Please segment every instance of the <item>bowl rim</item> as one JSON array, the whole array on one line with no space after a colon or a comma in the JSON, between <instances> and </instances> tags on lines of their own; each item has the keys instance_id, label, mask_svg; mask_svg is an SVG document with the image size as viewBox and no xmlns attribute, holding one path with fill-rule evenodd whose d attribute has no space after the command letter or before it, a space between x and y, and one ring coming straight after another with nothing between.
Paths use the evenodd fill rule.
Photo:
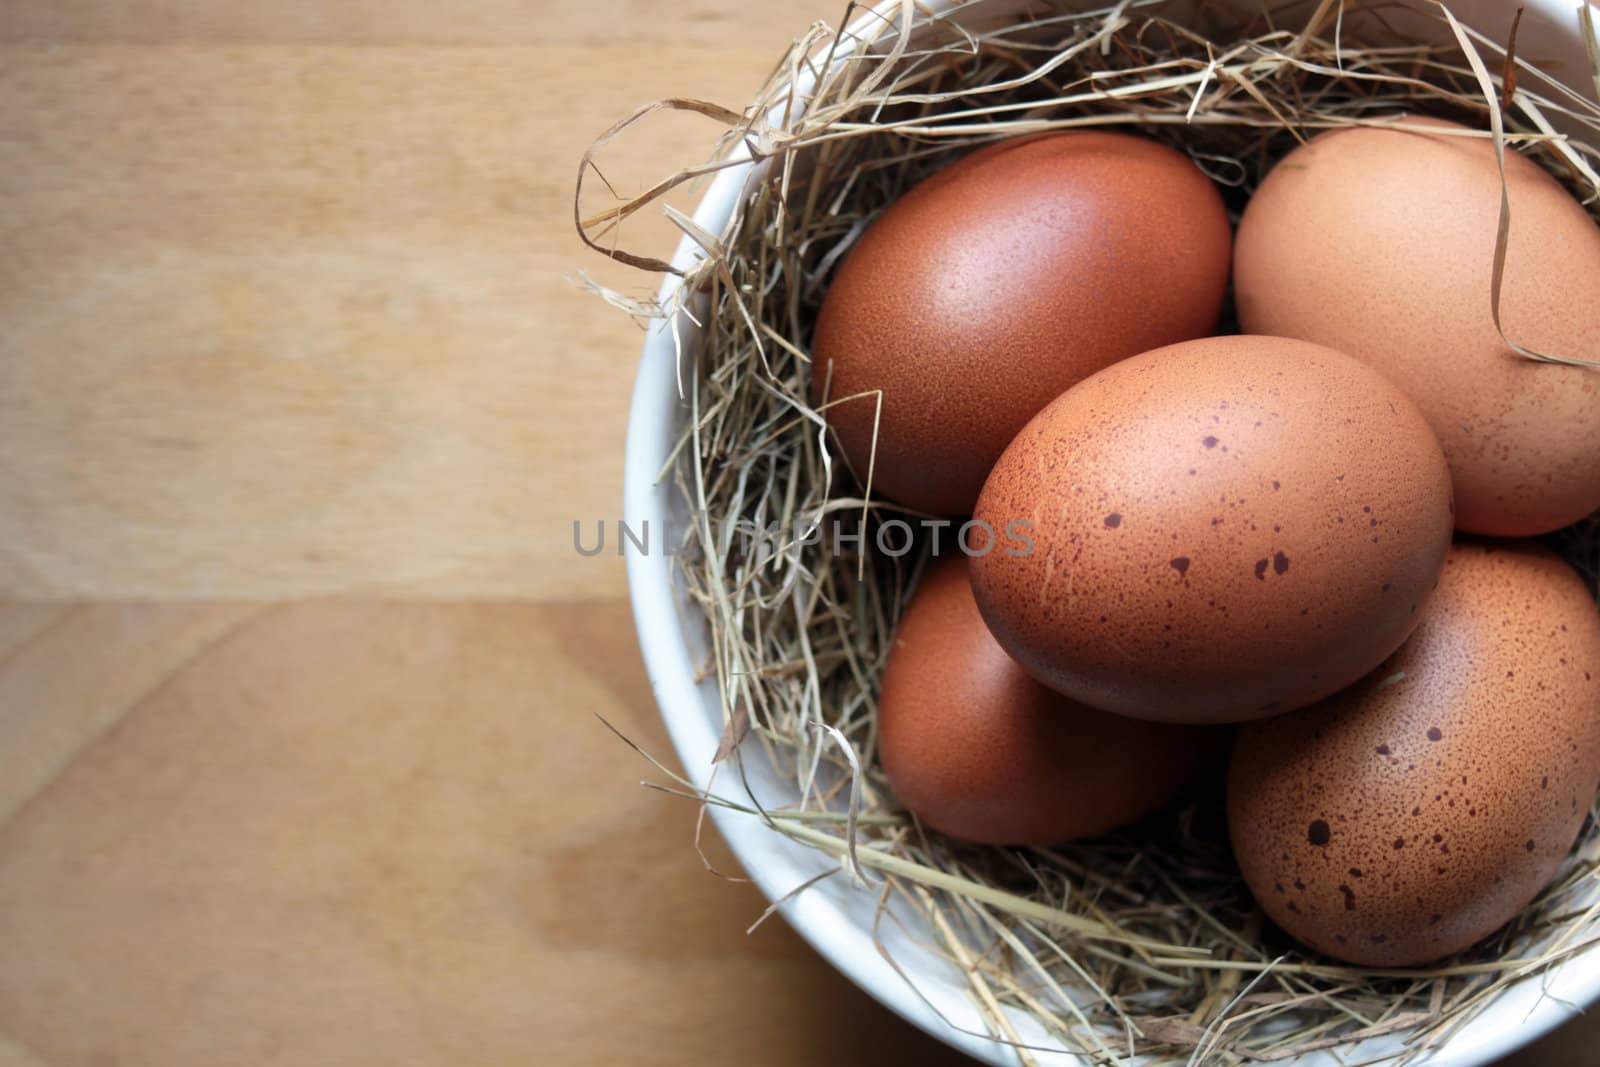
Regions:
<instances>
[{"instance_id":1,"label":"bowl rim","mask_svg":"<svg viewBox=\"0 0 1600 1067\"><path fill-rule=\"evenodd\" d=\"M652 690L686 778L701 790L711 786L714 754L721 740L714 681L696 677L692 651L697 641L687 622L697 611L684 601L671 557L662 551L624 552L630 600L642 656ZM775 909L808 944L855 985L920 1030L982 1062L1007 1067L1018 1062L1013 1050L1000 1042L952 1027L930 1003L929 990L914 990L876 950L869 932L845 915L837 900L814 890L788 897ZM647 330L628 412L624 462L623 521L637 531L644 522L662 523L673 508L670 482L656 480L674 443L682 412L678 380L678 351L692 346L700 331L682 315L670 323L656 319ZM1482 1067L1526 1045L1579 1014L1600 996L1600 951L1588 951L1511 986L1431 1054L1414 1062L1435 1067ZM709 816L767 901L783 899L800 881L794 870L818 859L813 851L766 828L758 819L711 804ZM752 183L760 179L768 163L752 161L742 145L730 166L717 173L692 216L706 232L720 233ZM976 1031L982 1019L962 997L945 997L938 1007L948 1017ZM1552 20L1574 13L1585 0L1523 0L1532 9ZM850 28L893 18L901 8L901 0L881 0ZM703 256L697 244L686 235L674 251L673 266L685 270ZM1066 1050L1034 1055L1042 1064L1081 1065L1089 1061ZM670 306L681 276L668 273L657 291L663 306ZM960 0L923 0L920 6L939 14L963 5ZM808 100L814 76L802 67L797 97ZM1304 1066L1338 1062L1322 1053L1284 1063ZM1019 1015L1025 1036L1043 1033Z\"/></svg>"}]
</instances>

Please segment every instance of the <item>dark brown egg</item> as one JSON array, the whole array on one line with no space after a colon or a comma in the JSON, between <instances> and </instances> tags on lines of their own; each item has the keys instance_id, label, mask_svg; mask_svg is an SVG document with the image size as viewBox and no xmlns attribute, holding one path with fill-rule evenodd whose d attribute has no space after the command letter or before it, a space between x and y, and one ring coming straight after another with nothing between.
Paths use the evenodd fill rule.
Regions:
<instances>
[{"instance_id":1,"label":"dark brown egg","mask_svg":"<svg viewBox=\"0 0 1600 1067\"><path fill-rule=\"evenodd\" d=\"M1238 234L1235 284L1240 320L1247 331L1294 336L1334 347L1372 365L1408 394L1429 418L1453 471L1458 529L1501 536L1524 536L1554 530L1600 507L1600 369L1534 362L1515 354L1501 339L1492 320L1490 293L1502 185L1491 142L1458 135L1463 126L1413 117L1406 122L1447 131L1440 134L1359 127L1322 134L1292 153L1269 174L1245 211ZM1508 337L1538 352L1600 360L1600 227L1550 175L1514 151L1506 159L1511 222L1501 315Z\"/></svg>"},{"instance_id":2,"label":"dark brown egg","mask_svg":"<svg viewBox=\"0 0 1600 1067\"><path fill-rule=\"evenodd\" d=\"M899 800L929 826L967 840L998 844L1044 844L1104 832L1147 814L1174 797L1202 767L1218 758L1226 735L1222 731L1139 722L1084 708L1032 681L994 642L976 608L964 558L950 555L931 564L899 624L884 676L879 704L878 756Z\"/></svg>"},{"instance_id":3,"label":"dark brown egg","mask_svg":"<svg viewBox=\"0 0 1600 1067\"><path fill-rule=\"evenodd\" d=\"M1322 698L1363 676L1397 648L1416 625L1450 545L1449 475L1435 438L1418 410L1377 372L1337 352L1301 341L1235 336L1192 341L1138 356L1100 372L1062 395L1025 427L992 470L974 516L996 530L998 545L973 563L976 599L997 639L1035 678L1085 704L1126 715L1176 722L1238 721L1277 714ZM1031 537L1031 549L1018 547L1018 532Z\"/></svg>"},{"instance_id":4,"label":"dark brown egg","mask_svg":"<svg viewBox=\"0 0 1600 1067\"><path fill-rule=\"evenodd\" d=\"M1061 391L1104 366L1153 347L1210 333L1217 323L1228 276L1231 234L1219 193L1187 157L1153 141L1118 133L1073 131L1003 141L967 156L912 188L869 228L838 270L820 311L813 343L812 396L837 401L825 414L853 471L864 481L871 469L874 492L933 514L968 514L990 467L1020 426ZM873 452L878 393L883 403Z\"/></svg>"},{"instance_id":5,"label":"dark brown egg","mask_svg":"<svg viewBox=\"0 0 1600 1067\"><path fill-rule=\"evenodd\" d=\"M1538 545L1463 543L1452 551L1430 612L1409 642L1377 671L1352 688L1302 712L1241 728L1231 757L1228 786L1229 825L1241 870L1264 911L1290 934L1323 953L1364 966L1407 966L1425 963L1467 947L1507 922L1548 883L1572 845L1600 785L1600 621L1592 592L1566 563Z\"/></svg>"}]
</instances>

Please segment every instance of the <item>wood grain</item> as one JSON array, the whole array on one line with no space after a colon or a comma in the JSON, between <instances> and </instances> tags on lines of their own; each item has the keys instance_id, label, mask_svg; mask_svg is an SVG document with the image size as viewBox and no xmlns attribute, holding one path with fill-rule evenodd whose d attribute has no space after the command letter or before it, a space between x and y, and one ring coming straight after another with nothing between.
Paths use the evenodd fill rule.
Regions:
<instances>
[{"instance_id":1,"label":"wood grain","mask_svg":"<svg viewBox=\"0 0 1600 1067\"><path fill-rule=\"evenodd\" d=\"M846 8L846 0L803 0L799 3L743 0L690 0L665 9L655 0L587 0L582 4L534 0L478 0L469 6L404 2L281 0L267 5L239 0L79 0L67 6L56 0L8 0L0 30L0 41L45 41L53 43L130 43L217 42L388 45L550 45L634 49L640 66L649 66L663 39L724 54L731 49L756 48L769 58L813 19L824 18L836 24ZM574 55L569 71L582 72L580 56Z\"/></svg>"},{"instance_id":2,"label":"wood grain","mask_svg":"<svg viewBox=\"0 0 1600 1067\"><path fill-rule=\"evenodd\" d=\"M742 105L795 33L836 4L703 4L684 15L682 43L655 45L642 4L487 4L458 19L450 6L416 4L6 4L0 14L0 290L0 596L261 597L365 590L436 596L547 597L622 593L621 568L574 554L571 522L616 518L627 399L642 334L629 320L571 284L580 269L642 294L657 284L581 249L572 227L572 190L579 153L610 123L644 101L679 92ZM608 177L627 190L703 157L716 131L705 121L677 115L646 124L604 157ZM671 248L669 225L650 217L631 236L656 252Z\"/></svg>"},{"instance_id":3,"label":"wood grain","mask_svg":"<svg viewBox=\"0 0 1600 1067\"><path fill-rule=\"evenodd\" d=\"M188 664L247 621L260 608L224 604L167 605L127 605L56 609L48 620L30 621L26 635L11 641L10 652L0 643L0 750L7 754L7 772L0 780L0 824L53 782L84 748L108 732L135 703L156 692ZM24 606L5 614L27 617L34 611ZM92 669L86 670L83 657L85 649L93 651Z\"/></svg>"},{"instance_id":4,"label":"wood grain","mask_svg":"<svg viewBox=\"0 0 1600 1067\"><path fill-rule=\"evenodd\" d=\"M958 1062L893 1018L824 965L779 921L743 934L765 904L751 887L708 875L693 851L693 808L635 785L650 769L597 722L599 713L663 756L669 753L620 601L541 604L310 603L271 608L205 627L190 608L75 610L13 654L14 669L36 679L73 672L104 633L137 624L171 663L158 686L128 688L109 719L81 725L74 758L0 828L0 1035L46 1065L689 1062L715 1055L739 1064ZM35 748L25 736L4 741L7 764L27 766ZM720 845L710 851L719 868L738 870ZM114 656L94 673L115 675Z\"/></svg>"}]
</instances>

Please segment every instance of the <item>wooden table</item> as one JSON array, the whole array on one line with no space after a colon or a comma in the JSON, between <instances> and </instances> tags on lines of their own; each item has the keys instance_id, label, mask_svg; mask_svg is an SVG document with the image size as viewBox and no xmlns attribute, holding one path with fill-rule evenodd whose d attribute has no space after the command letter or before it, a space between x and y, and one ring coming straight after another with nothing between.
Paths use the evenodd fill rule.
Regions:
<instances>
[{"instance_id":1,"label":"wooden table","mask_svg":"<svg viewBox=\"0 0 1600 1067\"><path fill-rule=\"evenodd\" d=\"M661 6L636 0L483 0L474 4L7 0L0 8L0 779L0 1065L601 1063L926 1064L958 1059L854 990L777 921L743 934L765 904L750 887L706 872L692 848L693 809L635 786L648 769L597 723L599 713L660 754L669 752L637 657L620 560L574 556L570 523L617 516L624 412L640 334L628 321L569 283L577 270L643 292L649 284L580 252L570 226L574 162L591 137L635 104L671 93L741 103L790 37L840 4L695 0L676 6L670 44L662 43ZM607 157L607 175L626 188L701 153L711 128L682 116L653 123ZM1580 1062L1600 1033L1591 1023L1515 1061L1523 1067ZM643 223L636 244L667 248L665 223ZM712 841L710 863L736 875L733 860Z\"/></svg>"}]
</instances>

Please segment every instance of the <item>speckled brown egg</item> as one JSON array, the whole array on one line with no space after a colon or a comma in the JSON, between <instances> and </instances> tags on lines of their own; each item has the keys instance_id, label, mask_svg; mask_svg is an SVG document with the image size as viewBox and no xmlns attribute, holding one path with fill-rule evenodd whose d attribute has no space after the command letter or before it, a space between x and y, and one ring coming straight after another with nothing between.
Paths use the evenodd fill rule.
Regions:
<instances>
[{"instance_id":1,"label":"speckled brown egg","mask_svg":"<svg viewBox=\"0 0 1600 1067\"><path fill-rule=\"evenodd\" d=\"M1229 828L1242 872L1265 913L1300 941L1328 955L1367 966L1411 966L1464 949L1510 920L1548 883L1571 847L1600 784L1600 621L1592 590L1557 556L1534 543L1461 544L1451 552L1434 604L1414 636L1378 670L1353 688L1304 711L1240 729L1231 758L1228 785Z\"/></svg>"},{"instance_id":2,"label":"speckled brown egg","mask_svg":"<svg viewBox=\"0 0 1600 1067\"><path fill-rule=\"evenodd\" d=\"M1565 525L1600 508L1600 370L1529 361L1505 346L1492 321L1490 293L1501 184L1490 141L1442 133L1357 128L1325 133L1290 154L1268 175L1243 215L1237 241L1235 281L1239 317L1246 330L1303 338L1333 347L1372 364L1410 395L1427 416L1443 447L1454 477L1458 529L1502 536L1532 535ZM1512 214L1502 307L1507 336L1537 352L1600 360L1600 227L1555 180L1530 160L1511 151L1506 160ZM1464 126L1413 117L1406 123L1460 133Z\"/></svg>"},{"instance_id":3,"label":"speckled brown egg","mask_svg":"<svg viewBox=\"0 0 1600 1067\"><path fill-rule=\"evenodd\" d=\"M826 295L814 333L811 387L814 401L846 399L826 409L826 417L853 471L864 481L870 469L874 492L930 514L968 514L992 464L1021 425L1060 392L1095 371L1140 351L1213 331L1224 299L1231 248L1230 227L1217 189L1185 155L1145 138L1109 132L1073 131L1008 140L976 151L912 188L871 226L844 260ZM873 455L876 398L881 391L882 407Z\"/></svg>"},{"instance_id":4,"label":"speckled brown egg","mask_svg":"<svg viewBox=\"0 0 1600 1067\"><path fill-rule=\"evenodd\" d=\"M929 567L898 625L878 701L878 755L898 799L929 826L967 840L998 844L1044 844L1100 833L1146 815L1176 796L1201 768L1221 757L1226 735L1220 730L1140 722L1085 708L1037 684L1004 653L987 630L974 602L964 557L942 557Z\"/></svg>"},{"instance_id":5,"label":"speckled brown egg","mask_svg":"<svg viewBox=\"0 0 1600 1067\"><path fill-rule=\"evenodd\" d=\"M1365 675L1400 645L1418 621L1450 545L1449 471L1421 413L1377 372L1335 351L1292 339L1230 336L1193 341L1143 354L1100 372L1059 397L1027 425L995 465L973 516L996 530L996 547L973 563L978 604L998 640L1035 678L1084 704L1135 717L1182 722L1240 721L1284 712L1322 698Z\"/></svg>"}]
</instances>

